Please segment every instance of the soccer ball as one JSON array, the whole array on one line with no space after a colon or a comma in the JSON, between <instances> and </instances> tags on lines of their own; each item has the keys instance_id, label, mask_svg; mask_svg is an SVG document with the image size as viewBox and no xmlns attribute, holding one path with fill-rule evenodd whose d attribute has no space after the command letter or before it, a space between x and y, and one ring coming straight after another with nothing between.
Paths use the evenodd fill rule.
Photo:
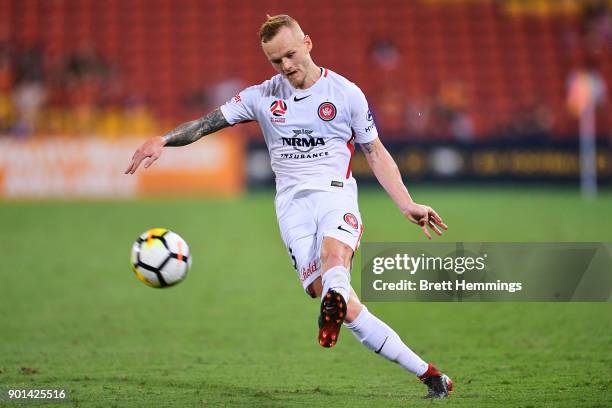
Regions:
<instances>
[{"instance_id":1,"label":"soccer ball","mask_svg":"<svg viewBox=\"0 0 612 408\"><path fill-rule=\"evenodd\" d=\"M184 279L192 263L191 255L187 243L177 234L164 228L154 228L148 230L139 236L132 246L131 257L132 268L138 279L149 286L157 288L163 288L175 285Z\"/></svg>"}]
</instances>

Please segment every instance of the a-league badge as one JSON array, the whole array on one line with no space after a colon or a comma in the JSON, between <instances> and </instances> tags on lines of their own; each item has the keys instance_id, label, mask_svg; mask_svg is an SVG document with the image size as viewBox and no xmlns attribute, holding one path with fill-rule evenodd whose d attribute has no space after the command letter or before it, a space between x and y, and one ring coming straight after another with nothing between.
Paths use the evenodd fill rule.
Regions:
<instances>
[{"instance_id":1,"label":"a-league badge","mask_svg":"<svg viewBox=\"0 0 612 408\"><path fill-rule=\"evenodd\" d=\"M318 110L318 114L320 118L321 119L325 121L330 121L334 119L336 115L337 110L334 104L330 102L324 102L319 105Z\"/></svg>"},{"instance_id":2,"label":"a-league badge","mask_svg":"<svg viewBox=\"0 0 612 408\"><path fill-rule=\"evenodd\" d=\"M287 107L286 103L282 100L277 100L271 103L270 110L273 115L277 117L282 116L286 113L287 109Z\"/></svg>"}]
</instances>

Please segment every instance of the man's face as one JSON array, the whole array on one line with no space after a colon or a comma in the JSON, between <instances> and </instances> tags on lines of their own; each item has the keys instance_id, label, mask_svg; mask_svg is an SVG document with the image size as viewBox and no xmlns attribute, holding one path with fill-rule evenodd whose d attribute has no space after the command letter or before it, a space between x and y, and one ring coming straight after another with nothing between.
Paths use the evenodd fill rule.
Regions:
<instances>
[{"instance_id":1,"label":"man's face","mask_svg":"<svg viewBox=\"0 0 612 408\"><path fill-rule=\"evenodd\" d=\"M311 61L309 52L312 48L312 42L308 36L301 37L299 33L287 27L282 27L275 37L266 43L262 43L262 48L266 56L276 70L288 80L294 88L302 88L305 82L308 67Z\"/></svg>"}]
</instances>

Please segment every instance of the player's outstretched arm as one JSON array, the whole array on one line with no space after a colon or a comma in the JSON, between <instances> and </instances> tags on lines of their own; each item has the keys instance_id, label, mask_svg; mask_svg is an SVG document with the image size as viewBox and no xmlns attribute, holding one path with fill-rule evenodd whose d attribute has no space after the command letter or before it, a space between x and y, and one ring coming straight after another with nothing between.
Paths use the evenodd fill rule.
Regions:
<instances>
[{"instance_id":1,"label":"player's outstretched arm","mask_svg":"<svg viewBox=\"0 0 612 408\"><path fill-rule=\"evenodd\" d=\"M414 223L420 226L429 240L431 237L428 227L438 235L442 235L440 228L447 230L447 226L442 220L435 210L428 206L415 203L411 197L401 178L401 175L395 161L383 145L379 138L377 138L371 142L360 144L361 149L362 149L371 168L380 184L386 191L405 217Z\"/></svg>"},{"instance_id":2,"label":"player's outstretched arm","mask_svg":"<svg viewBox=\"0 0 612 408\"><path fill-rule=\"evenodd\" d=\"M194 142L206 135L213 133L230 125L225 118L219 108L203 117L183 124L162 136L153 137L144 142L136 151L133 156L130 164L124 174L133 174L137 169L142 161L146 159L143 167L147 168L160 157L164 146L183 146Z\"/></svg>"}]
</instances>

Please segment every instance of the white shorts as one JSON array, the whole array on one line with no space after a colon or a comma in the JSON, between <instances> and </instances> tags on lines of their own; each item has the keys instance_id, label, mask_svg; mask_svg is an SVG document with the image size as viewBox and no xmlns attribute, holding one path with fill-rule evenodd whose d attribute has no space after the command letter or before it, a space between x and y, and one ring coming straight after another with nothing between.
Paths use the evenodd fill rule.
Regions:
<instances>
[{"instance_id":1,"label":"white shorts","mask_svg":"<svg viewBox=\"0 0 612 408\"><path fill-rule=\"evenodd\" d=\"M342 189L337 192L308 190L296 193L292 198L277 197L276 204L277 217L282 239L286 246L292 262L304 289L310 296L315 297L308 289L310 284L321 275L321 269L320 254L323 237L332 237L348 245L356 252L364 229L358 207L356 195Z\"/></svg>"}]
</instances>

